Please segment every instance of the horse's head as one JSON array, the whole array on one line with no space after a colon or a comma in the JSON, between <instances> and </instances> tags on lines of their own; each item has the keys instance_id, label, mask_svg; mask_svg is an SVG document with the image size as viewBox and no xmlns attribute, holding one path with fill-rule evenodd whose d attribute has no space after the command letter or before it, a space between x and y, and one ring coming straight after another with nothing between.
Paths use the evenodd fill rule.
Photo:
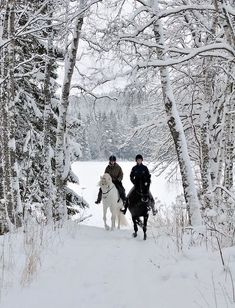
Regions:
<instances>
[{"instance_id":1,"label":"horse's head","mask_svg":"<svg viewBox=\"0 0 235 308\"><path fill-rule=\"evenodd\" d=\"M106 186L110 186L112 182L112 180L111 176L107 173L106 173L102 176L100 176L99 186L101 187L104 186L102 187Z\"/></svg>"},{"instance_id":2,"label":"horse's head","mask_svg":"<svg viewBox=\"0 0 235 308\"><path fill-rule=\"evenodd\" d=\"M149 192L150 182L150 177L148 176L142 175L135 178L135 185L134 183L135 188L137 191L139 193L145 196L147 196Z\"/></svg>"}]
</instances>

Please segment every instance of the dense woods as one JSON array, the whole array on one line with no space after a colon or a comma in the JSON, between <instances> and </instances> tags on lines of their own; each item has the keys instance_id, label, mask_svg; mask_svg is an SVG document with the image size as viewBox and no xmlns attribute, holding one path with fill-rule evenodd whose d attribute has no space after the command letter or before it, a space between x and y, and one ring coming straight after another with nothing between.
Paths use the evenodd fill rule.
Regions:
<instances>
[{"instance_id":1,"label":"dense woods","mask_svg":"<svg viewBox=\"0 0 235 308\"><path fill-rule=\"evenodd\" d=\"M68 182L79 182L71 169L72 162L76 160L105 159L114 152L120 159L132 159L137 152L141 152L148 160L154 162L156 171L171 166L179 166L184 194L184 200L188 215L188 224L194 226L205 224L210 227L215 224L230 234L234 234L235 204L234 182L235 96L234 90L235 28L234 0L178 0L174 1L154 0L119 1L80 0L74 1L64 0L30 1L6 0L1 2L0 83L0 174L0 234L5 233L24 224L30 214L31 207L36 204L45 217L44 222L61 222L67 218L67 206L78 205L85 208L86 203L67 186ZM217 221L223 215L223 220Z\"/></svg>"}]
</instances>

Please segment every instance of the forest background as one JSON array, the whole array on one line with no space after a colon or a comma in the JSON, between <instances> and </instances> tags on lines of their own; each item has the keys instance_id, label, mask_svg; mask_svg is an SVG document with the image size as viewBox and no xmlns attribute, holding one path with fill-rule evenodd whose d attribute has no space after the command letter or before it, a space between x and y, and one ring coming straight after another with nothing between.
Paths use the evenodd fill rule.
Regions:
<instances>
[{"instance_id":1,"label":"forest background","mask_svg":"<svg viewBox=\"0 0 235 308\"><path fill-rule=\"evenodd\" d=\"M35 202L47 221L60 222L67 218L67 208L76 205L83 207L88 205L77 194L68 187L68 182L78 183L78 178L71 169L72 162L81 159L106 159L112 153L123 159L132 159L138 151L154 163L153 171L161 173L166 167L171 167L172 174L179 168L189 226L218 223L217 218L223 216L225 221L217 227L234 236L234 71L234 0L213 0L206 3L200 0L148 1L116 1L83 0L77 1L26 1L8 0L1 2L1 81L0 85L1 167L2 180L0 184L1 214L0 225L2 234L23 225L30 215L31 207Z\"/></svg>"}]
</instances>

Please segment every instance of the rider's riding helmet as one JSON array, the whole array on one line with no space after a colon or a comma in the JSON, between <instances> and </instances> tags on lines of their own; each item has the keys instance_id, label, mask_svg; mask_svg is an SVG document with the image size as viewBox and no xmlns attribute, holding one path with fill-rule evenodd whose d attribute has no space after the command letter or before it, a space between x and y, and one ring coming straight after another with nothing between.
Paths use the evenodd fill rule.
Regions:
<instances>
[{"instance_id":1,"label":"rider's riding helmet","mask_svg":"<svg viewBox=\"0 0 235 308\"><path fill-rule=\"evenodd\" d=\"M135 160L137 161L139 159L143 160L143 156L141 154L137 154L139 155L136 155Z\"/></svg>"},{"instance_id":2,"label":"rider's riding helmet","mask_svg":"<svg viewBox=\"0 0 235 308\"><path fill-rule=\"evenodd\" d=\"M112 154L109 158L109 161L111 162L113 162L111 161L116 162L116 157L113 155Z\"/></svg>"}]
</instances>

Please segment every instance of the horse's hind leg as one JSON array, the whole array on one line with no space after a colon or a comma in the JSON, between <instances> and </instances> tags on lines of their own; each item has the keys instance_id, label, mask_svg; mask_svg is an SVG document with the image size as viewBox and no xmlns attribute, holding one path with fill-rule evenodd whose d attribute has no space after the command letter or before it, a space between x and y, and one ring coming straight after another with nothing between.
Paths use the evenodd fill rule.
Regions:
<instances>
[{"instance_id":1,"label":"horse's hind leg","mask_svg":"<svg viewBox=\"0 0 235 308\"><path fill-rule=\"evenodd\" d=\"M140 218L139 216L136 220L138 226L139 225L142 229L143 227L143 223L141 219Z\"/></svg>"},{"instance_id":2,"label":"horse's hind leg","mask_svg":"<svg viewBox=\"0 0 235 308\"><path fill-rule=\"evenodd\" d=\"M134 226L134 230L133 237L136 237L137 235L138 228L137 223L137 218L136 217L132 217L133 224Z\"/></svg>"},{"instance_id":3,"label":"horse's hind leg","mask_svg":"<svg viewBox=\"0 0 235 308\"><path fill-rule=\"evenodd\" d=\"M147 214L148 215L144 216L143 226L144 238L142 239L146 240L147 238L147 233L146 235L147 229L147 223L149 215Z\"/></svg>"}]
</instances>

